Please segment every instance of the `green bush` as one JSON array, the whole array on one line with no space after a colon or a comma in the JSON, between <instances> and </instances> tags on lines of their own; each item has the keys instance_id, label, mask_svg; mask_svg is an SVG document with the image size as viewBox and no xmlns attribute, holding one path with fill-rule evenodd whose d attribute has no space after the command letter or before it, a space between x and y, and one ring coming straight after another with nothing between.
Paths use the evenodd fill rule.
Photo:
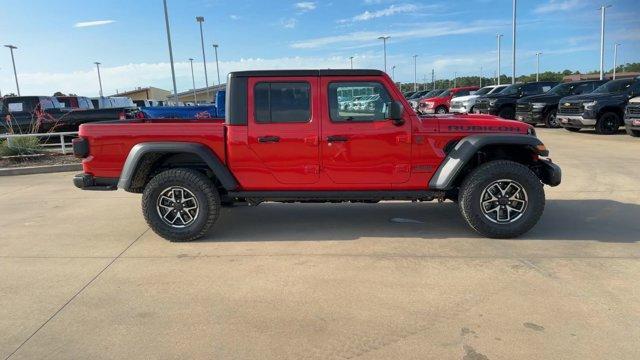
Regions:
<instances>
[{"instance_id":1,"label":"green bush","mask_svg":"<svg viewBox=\"0 0 640 360\"><path fill-rule=\"evenodd\" d=\"M0 156L30 155L40 153L42 152L42 148L39 141L38 137L20 137L16 138L8 139L0 142Z\"/></svg>"}]
</instances>

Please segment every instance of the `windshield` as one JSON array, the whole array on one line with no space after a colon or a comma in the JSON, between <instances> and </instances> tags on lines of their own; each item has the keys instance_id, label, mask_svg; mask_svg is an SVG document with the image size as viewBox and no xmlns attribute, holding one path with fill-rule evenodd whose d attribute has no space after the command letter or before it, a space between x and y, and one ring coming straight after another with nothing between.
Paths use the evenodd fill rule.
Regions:
<instances>
[{"instance_id":1,"label":"windshield","mask_svg":"<svg viewBox=\"0 0 640 360\"><path fill-rule=\"evenodd\" d=\"M451 92L451 90L449 89L442 92L442 93L437 96L444 97L450 96Z\"/></svg>"},{"instance_id":2,"label":"windshield","mask_svg":"<svg viewBox=\"0 0 640 360\"><path fill-rule=\"evenodd\" d=\"M523 85L521 84L514 84L509 86L499 93L502 95L515 95L519 93Z\"/></svg>"},{"instance_id":3,"label":"windshield","mask_svg":"<svg viewBox=\"0 0 640 360\"><path fill-rule=\"evenodd\" d=\"M428 98L435 97L439 95L439 94L443 92L443 90L441 89L435 89L437 90L432 90L425 94L423 97Z\"/></svg>"},{"instance_id":4,"label":"windshield","mask_svg":"<svg viewBox=\"0 0 640 360\"><path fill-rule=\"evenodd\" d=\"M476 95L484 95L490 92L493 88L491 87L485 87L478 90L473 94Z\"/></svg>"},{"instance_id":5,"label":"windshield","mask_svg":"<svg viewBox=\"0 0 640 360\"><path fill-rule=\"evenodd\" d=\"M565 96L570 95L572 91L572 90L578 85L569 83L564 83L566 84L560 84L554 87L550 90L549 89L548 94L557 95L564 97Z\"/></svg>"},{"instance_id":6,"label":"windshield","mask_svg":"<svg viewBox=\"0 0 640 360\"><path fill-rule=\"evenodd\" d=\"M631 86L635 80L633 79L622 79L620 80L613 80L606 83L602 85L591 93L623 93L627 91Z\"/></svg>"}]
</instances>

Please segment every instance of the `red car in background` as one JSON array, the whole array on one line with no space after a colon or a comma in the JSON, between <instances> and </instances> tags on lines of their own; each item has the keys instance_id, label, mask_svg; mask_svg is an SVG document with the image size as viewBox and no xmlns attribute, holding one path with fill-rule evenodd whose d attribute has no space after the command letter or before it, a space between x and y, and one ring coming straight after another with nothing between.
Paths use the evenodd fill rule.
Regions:
<instances>
[{"instance_id":1,"label":"red car in background","mask_svg":"<svg viewBox=\"0 0 640 360\"><path fill-rule=\"evenodd\" d=\"M445 114L449 112L450 104L452 98L457 97L471 95L473 91L479 90L479 86L470 86L466 87L459 87L448 89L436 97L423 99L420 102L418 108L418 112L422 114Z\"/></svg>"}]
</instances>

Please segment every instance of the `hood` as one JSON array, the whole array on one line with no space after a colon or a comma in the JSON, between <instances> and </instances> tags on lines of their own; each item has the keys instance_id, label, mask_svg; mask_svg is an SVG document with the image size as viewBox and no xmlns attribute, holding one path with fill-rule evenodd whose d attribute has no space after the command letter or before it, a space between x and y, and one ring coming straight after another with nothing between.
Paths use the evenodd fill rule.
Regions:
<instances>
[{"instance_id":1,"label":"hood","mask_svg":"<svg viewBox=\"0 0 640 360\"><path fill-rule=\"evenodd\" d=\"M492 115L468 114L448 114L443 116L437 116L439 124L439 131L443 133L464 133L468 134L475 133L495 133L518 134L525 135L535 133L533 127L523 122L503 119Z\"/></svg>"},{"instance_id":2,"label":"hood","mask_svg":"<svg viewBox=\"0 0 640 360\"><path fill-rule=\"evenodd\" d=\"M508 98L518 98L518 95L516 94L511 95L507 95L499 93L495 94L488 94L483 96L483 98L493 99Z\"/></svg>"},{"instance_id":3,"label":"hood","mask_svg":"<svg viewBox=\"0 0 640 360\"><path fill-rule=\"evenodd\" d=\"M424 98L419 101L422 102L433 102L446 101L450 99L447 97L432 97L430 98Z\"/></svg>"},{"instance_id":4,"label":"hood","mask_svg":"<svg viewBox=\"0 0 640 360\"><path fill-rule=\"evenodd\" d=\"M622 94L604 93L591 93L589 94L574 95L562 98L562 101L585 101L602 100L606 99L613 100L625 100L629 96L623 93Z\"/></svg>"},{"instance_id":5,"label":"hood","mask_svg":"<svg viewBox=\"0 0 640 360\"><path fill-rule=\"evenodd\" d=\"M557 95L553 94L540 94L536 95L533 95L524 97L519 100L518 103L532 103L536 102L551 103L558 103L561 97Z\"/></svg>"},{"instance_id":6,"label":"hood","mask_svg":"<svg viewBox=\"0 0 640 360\"><path fill-rule=\"evenodd\" d=\"M468 96L464 96L452 98L452 101L461 102L462 102L477 98L478 97L480 97L480 95L466 95Z\"/></svg>"}]
</instances>

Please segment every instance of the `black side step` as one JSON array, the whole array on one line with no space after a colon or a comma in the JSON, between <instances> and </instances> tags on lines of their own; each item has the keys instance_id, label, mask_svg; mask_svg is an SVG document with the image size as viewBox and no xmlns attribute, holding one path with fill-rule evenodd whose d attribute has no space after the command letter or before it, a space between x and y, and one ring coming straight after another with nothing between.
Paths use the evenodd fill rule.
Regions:
<instances>
[{"instance_id":1,"label":"black side step","mask_svg":"<svg viewBox=\"0 0 640 360\"><path fill-rule=\"evenodd\" d=\"M363 200L412 200L431 201L437 199L444 199L446 193L442 191L425 191L422 190L418 191L252 191L228 192L227 196L231 198L239 198L263 201L340 201Z\"/></svg>"}]
</instances>

